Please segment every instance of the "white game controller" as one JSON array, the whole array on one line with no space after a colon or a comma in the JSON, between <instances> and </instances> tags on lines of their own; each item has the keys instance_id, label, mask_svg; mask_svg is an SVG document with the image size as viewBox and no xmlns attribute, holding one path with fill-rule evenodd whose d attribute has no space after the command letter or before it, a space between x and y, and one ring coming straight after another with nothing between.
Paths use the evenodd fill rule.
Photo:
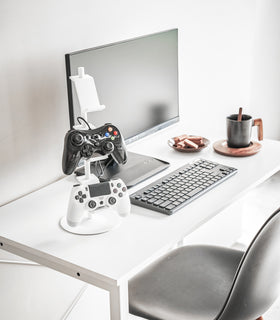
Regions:
<instances>
[{"instance_id":1,"label":"white game controller","mask_svg":"<svg viewBox=\"0 0 280 320\"><path fill-rule=\"evenodd\" d=\"M117 212L120 216L125 217L129 214L131 209L131 205L128 193L127 188L124 183L121 179L111 180L111 181L92 184L78 184L73 186L69 202L68 210L66 219L69 226L72 227L77 227L84 217L90 213L96 210L97 212L104 207L108 207L112 209Z\"/></svg>"}]
</instances>

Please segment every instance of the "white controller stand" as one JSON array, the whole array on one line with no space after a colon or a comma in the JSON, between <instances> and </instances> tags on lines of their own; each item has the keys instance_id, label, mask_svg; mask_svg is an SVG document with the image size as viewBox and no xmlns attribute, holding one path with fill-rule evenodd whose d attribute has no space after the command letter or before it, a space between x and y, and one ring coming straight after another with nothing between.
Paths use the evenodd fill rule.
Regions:
<instances>
[{"instance_id":1,"label":"white controller stand","mask_svg":"<svg viewBox=\"0 0 280 320\"><path fill-rule=\"evenodd\" d=\"M98 234L110 231L121 223L122 219L130 214L131 206L127 189L122 180L118 179L103 183L100 183L98 178L94 175L90 173L90 167L92 162L98 162L107 158L108 155L100 156L85 160L84 169L85 167L85 175L80 177L76 177L78 184L73 186L68 205L67 215L60 220L61 227L67 231L75 234L88 235ZM89 112L101 111L106 107L100 104L94 80L91 76L84 74L84 67L79 67L77 76L70 77L75 87L80 107L81 116L87 121L87 116ZM74 126L74 129L83 130L88 129L84 124ZM101 186L105 192L97 193ZM91 124L89 124L91 128L95 127ZM94 195L96 189L97 196Z\"/></svg>"},{"instance_id":2,"label":"white controller stand","mask_svg":"<svg viewBox=\"0 0 280 320\"><path fill-rule=\"evenodd\" d=\"M131 206L127 189L125 185L121 179L112 180L107 182L100 183L98 178L94 175L90 173L90 166L91 162L99 161L104 159L108 156L102 156L97 158L93 158L85 161L85 175L81 177L76 177L78 184L74 185L72 189L68 205L67 215L60 220L61 227L67 231L75 234L88 235L98 234L110 231L120 225L122 218L127 216L130 214ZM99 192L100 187L104 189L105 192Z\"/></svg>"}]
</instances>

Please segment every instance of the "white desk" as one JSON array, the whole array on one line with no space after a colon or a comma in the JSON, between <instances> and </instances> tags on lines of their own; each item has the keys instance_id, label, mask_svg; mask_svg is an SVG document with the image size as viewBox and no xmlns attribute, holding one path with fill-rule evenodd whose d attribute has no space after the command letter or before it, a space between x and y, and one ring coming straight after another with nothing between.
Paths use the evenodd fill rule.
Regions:
<instances>
[{"instance_id":1,"label":"white desk","mask_svg":"<svg viewBox=\"0 0 280 320\"><path fill-rule=\"evenodd\" d=\"M165 252L185 236L190 233L238 198L248 190L264 181L280 169L280 142L269 140L263 141L263 147L260 153L251 157L243 158L224 157L215 153L211 146L200 153L194 154L179 153L168 147L167 142L168 138L184 131L175 126L169 129L138 142L128 148L132 152L140 152L170 161L171 165L169 169L131 189L131 193L149 183L186 163L199 157L212 160L238 168L239 172L235 175L173 215L169 216L138 207L133 206L131 215L123 221L120 227L108 233L92 236L79 236L68 233L60 228L59 219L66 214L69 194L73 180L70 176L25 197L0 208L0 248L36 262L109 291L110 297L111 320L123 320L128 318L128 300L127 283L130 278Z\"/></svg>"}]
</instances>

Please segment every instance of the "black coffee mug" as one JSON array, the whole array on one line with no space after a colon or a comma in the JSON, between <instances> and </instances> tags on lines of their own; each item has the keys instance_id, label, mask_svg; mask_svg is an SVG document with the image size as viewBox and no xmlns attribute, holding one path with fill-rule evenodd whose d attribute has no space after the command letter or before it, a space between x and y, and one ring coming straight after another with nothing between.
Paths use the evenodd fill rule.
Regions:
<instances>
[{"instance_id":1,"label":"black coffee mug","mask_svg":"<svg viewBox=\"0 0 280 320\"><path fill-rule=\"evenodd\" d=\"M242 148L250 146L252 127L254 126L258 126L258 140L263 140L263 130L262 119L252 119L252 117L248 115L242 115L242 120L238 122L238 114L233 114L228 116L226 120L227 124L227 141L228 147L233 148Z\"/></svg>"}]
</instances>

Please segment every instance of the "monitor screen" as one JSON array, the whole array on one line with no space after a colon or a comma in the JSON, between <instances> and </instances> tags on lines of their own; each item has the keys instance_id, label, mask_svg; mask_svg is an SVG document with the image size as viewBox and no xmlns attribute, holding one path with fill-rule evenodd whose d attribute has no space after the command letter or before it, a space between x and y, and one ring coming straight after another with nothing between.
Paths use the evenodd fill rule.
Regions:
<instances>
[{"instance_id":1,"label":"monitor screen","mask_svg":"<svg viewBox=\"0 0 280 320\"><path fill-rule=\"evenodd\" d=\"M110 122L119 128L127 144L131 142L167 126L179 120L178 91L178 29L171 30L103 46L66 54L66 61L68 92L70 123L71 127L77 123L77 118L80 114L76 93L69 77L78 74L78 67L84 67L85 73L94 78L99 99L101 104L106 106L105 110L88 114L88 121L97 127Z\"/></svg>"}]
</instances>

